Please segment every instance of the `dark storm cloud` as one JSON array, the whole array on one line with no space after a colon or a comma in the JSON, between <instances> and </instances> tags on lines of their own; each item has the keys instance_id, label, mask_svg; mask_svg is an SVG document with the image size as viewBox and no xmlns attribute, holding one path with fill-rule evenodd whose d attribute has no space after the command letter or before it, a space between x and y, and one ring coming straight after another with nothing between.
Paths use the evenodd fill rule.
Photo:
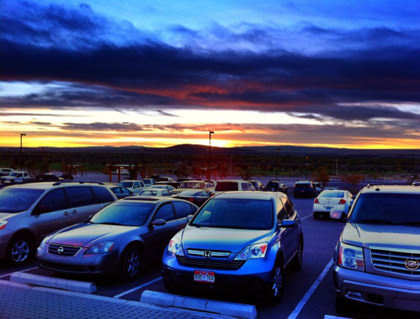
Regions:
<instances>
[{"instance_id":1,"label":"dark storm cloud","mask_svg":"<svg viewBox=\"0 0 420 319\"><path fill-rule=\"evenodd\" d=\"M207 34L176 25L170 30L182 39L192 40L189 46L174 47L146 36L128 21L112 21L95 13L89 6L65 7L54 5L45 6L23 1L24 10L8 10L2 12L0 42L0 80L62 81L74 83L68 87L20 97L0 97L0 104L11 107L34 106L55 107L82 106L122 108L151 107L158 110L185 107L197 108L244 109L305 113L331 117L341 120L368 120L374 118L419 119L418 115L383 106L341 106L342 103L420 103L419 79L420 75L420 46L414 39L419 30L379 28L346 31L327 29L307 24L290 36L282 29L249 24L244 24L236 31L214 24ZM296 42L315 39L323 49L308 53L300 52L290 47L295 34ZM203 48L200 44L211 38L216 38L216 43L235 43L239 48Z\"/></svg>"}]
</instances>

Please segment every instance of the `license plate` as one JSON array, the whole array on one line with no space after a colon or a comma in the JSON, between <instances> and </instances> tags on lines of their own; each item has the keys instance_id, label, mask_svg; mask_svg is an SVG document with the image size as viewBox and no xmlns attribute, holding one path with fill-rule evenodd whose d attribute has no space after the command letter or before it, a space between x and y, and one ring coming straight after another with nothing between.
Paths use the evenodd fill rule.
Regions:
<instances>
[{"instance_id":1,"label":"license plate","mask_svg":"<svg viewBox=\"0 0 420 319\"><path fill-rule=\"evenodd\" d=\"M332 206L326 206L324 207L328 210L331 210L332 208Z\"/></svg>"},{"instance_id":2,"label":"license plate","mask_svg":"<svg viewBox=\"0 0 420 319\"><path fill-rule=\"evenodd\" d=\"M194 271L194 280L195 282L210 283L214 283L215 281L215 274L214 272L200 271Z\"/></svg>"}]
</instances>

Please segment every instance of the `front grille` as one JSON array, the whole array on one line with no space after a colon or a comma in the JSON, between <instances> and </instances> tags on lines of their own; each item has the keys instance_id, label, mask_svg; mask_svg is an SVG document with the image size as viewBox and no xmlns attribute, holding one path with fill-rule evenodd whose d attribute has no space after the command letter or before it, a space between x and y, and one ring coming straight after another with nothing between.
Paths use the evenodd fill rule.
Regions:
<instances>
[{"instance_id":1,"label":"front grille","mask_svg":"<svg viewBox=\"0 0 420 319\"><path fill-rule=\"evenodd\" d=\"M403 251L397 251L377 249L371 249L371 257L373 266L377 269L393 273L412 275L420 278L420 253L414 253Z\"/></svg>"},{"instance_id":2,"label":"front grille","mask_svg":"<svg viewBox=\"0 0 420 319\"><path fill-rule=\"evenodd\" d=\"M190 258L182 256L177 256L177 259L180 264L184 266L212 269L231 270L237 270L243 265L245 261L236 261L216 260L208 258Z\"/></svg>"},{"instance_id":3,"label":"front grille","mask_svg":"<svg viewBox=\"0 0 420 319\"><path fill-rule=\"evenodd\" d=\"M68 256L74 256L80 249L80 247L74 246L63 245L55 244L49 244L48 251L49 253L57 255Z\"/></svg>"}]
</instances>

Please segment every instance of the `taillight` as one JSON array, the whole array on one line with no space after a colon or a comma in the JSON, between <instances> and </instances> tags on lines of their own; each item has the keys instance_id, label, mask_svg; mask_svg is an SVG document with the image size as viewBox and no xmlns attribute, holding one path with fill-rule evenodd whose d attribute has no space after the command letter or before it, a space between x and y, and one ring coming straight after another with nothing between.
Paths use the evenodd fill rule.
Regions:
<instances>
[{"instance_id":1,"label":"taillight","mask_svg":"<svg viewBox=\"0 0 420 319\"><path fill-rule=\"evenodd\" d=\"M319 201L317 197L314 201L315 204L319 204Z\"/></svg>"},{"instance_id":2,"label":"taillight","mask_svg":"<svg viewBox=\"0 0 420 319\"><path fill-rule=\"evenodd\" d=\"M341 205L346 204L346 200L344 199L340 199L339 204Z\"/></svg>"}]
</instances>

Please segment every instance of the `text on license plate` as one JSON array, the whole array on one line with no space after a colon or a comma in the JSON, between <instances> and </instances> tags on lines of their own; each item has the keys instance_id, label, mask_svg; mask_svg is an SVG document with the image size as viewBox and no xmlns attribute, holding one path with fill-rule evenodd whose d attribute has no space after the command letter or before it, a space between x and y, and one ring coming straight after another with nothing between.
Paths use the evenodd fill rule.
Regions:
<instances>
[{"instance_id":1,"label":"text on license plate","mask_svg":"<svg viewBox=\"0 0 420 319\"><path fill-rule=\"evenodd\" d=\"M215 281L215 274L214 272L200 271L194 271L194 281L197 282L210 283L214 283Z\"/></svg>"}]
</instances>

